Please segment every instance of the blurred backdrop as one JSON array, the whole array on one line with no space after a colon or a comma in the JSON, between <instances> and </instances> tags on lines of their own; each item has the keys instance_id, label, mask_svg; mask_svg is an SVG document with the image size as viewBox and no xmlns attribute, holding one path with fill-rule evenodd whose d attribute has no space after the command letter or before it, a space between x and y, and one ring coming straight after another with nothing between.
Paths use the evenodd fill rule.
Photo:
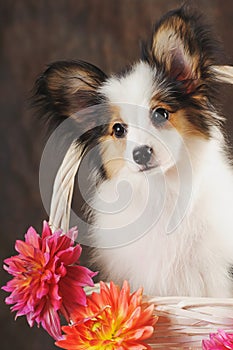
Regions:
<instances>
[{"instance_id":1,"label":"blurred backdrop","mask_svg":"<svg viewBox=\"0 0 233 350\"><path fill-rule=\"evenodd\" d=\"M167 11L180 5L180 1L173 0L51 0L0 0L0 77L1 81L0 94L1 111L0 146L1 169L0 204L0 253L1 261L14 253L14 243L17 238L22 238L28 226L32 225L40 231L42 219L48 218L41 201L38 182L39 164L46 138L46 133L28 108L28 99L35 79L45 68L49 62L65 59L80 59L88 61L98 66L107 73L121 70L125 66L139 57L139 40L147 38L153 22ZM1 332L1 349L28 350L55 349L53 342L42 329L29 329L23 317L14 322L14 317L3 303L6 293L1 292L0 328ZM193 2L213 25L216 35L222 40L226 55L225 63L233 63L233 0L199 0ZM223 112L228 119L226 127L230 142L233 134L233 119L232 87L225 86L219 91ZM1 285L5 284L9 276L1 270Z\"/></svg>"}]
</instances>

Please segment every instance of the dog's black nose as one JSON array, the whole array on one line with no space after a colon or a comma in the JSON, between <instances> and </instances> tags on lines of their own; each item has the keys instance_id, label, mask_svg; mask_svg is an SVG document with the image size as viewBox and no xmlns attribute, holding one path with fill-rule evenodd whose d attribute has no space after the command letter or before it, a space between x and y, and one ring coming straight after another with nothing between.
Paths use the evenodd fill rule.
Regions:
<instances>
[{"instance_id":1,"label":"dog's black nose","mask_svg":"<svg viewBox=\"0 0 233 350\"><path fill-rule=\"evenodd\" d=\"M141 146L134 149L133 154L133 158L136 163L140 165L147 165L151 159L151 158L153 151L151 147L144 145L145 146Z\"/></svg>"}]
</instances>

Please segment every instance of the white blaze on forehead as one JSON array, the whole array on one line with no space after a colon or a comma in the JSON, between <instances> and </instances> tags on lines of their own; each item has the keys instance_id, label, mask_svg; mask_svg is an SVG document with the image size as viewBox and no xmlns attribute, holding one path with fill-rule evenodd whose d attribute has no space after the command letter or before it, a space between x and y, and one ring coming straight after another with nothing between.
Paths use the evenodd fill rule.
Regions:
<instances>
[{"instance_id":1,"label":"white blaze on forehead","mask_svg":"<svg viewBox=\"0 0 233 350\"><path fill-rule=\"evenodd\" d=\"M135 105L148 108L149 104L153 91L153 83L154 71L147 63L140 61L139 63L135 64L131 70L123 76L121 77L114 76L107 80L100 89L99 91L108 98L111 103L128 104Z\"/></svg>"},{"instance_id":2,"label":"white blaze on forehead","mask_svg":"<svg viewBox=\"0 0 233 350\"><path fill-rule=\"evenodd\" d=\"M123 76L120 77L114 76L108 79L99 90L101 94L105 95L110 103L118 107L120 112L119 119L123 121L127 126L127 141L125 145L124 159L133 163L133 150L139 145L152 144L150 132L152 128L151 120L149 116L150 102L154 89L154 78L155 72L147 63L140 61L132 67L132 69Z\"/></svg>"},{"instance_id":3,"label":"white blaze on forehead","mask_svg":"<svg viewBox=\"0 0 233 350\"><path fill-rule=\"evenodd\" d=\"M130 169L138 171L138 167L133 158L133 152L135 148L142 145L146 145L153 150L154 159L159 165L164 166L175 162L173 161L178 158L181 143L179 134L173 129L165 130L157 128L153 125L150 116L150 105L151 99L156 90L156 84L155 79L156 71L148 64L141 61L133 66L128 73L121 77L114 76L108 79L99 90L101 94L106 96L110 103L118 107L120 112L119 118L119 122L123 121L127 126L127 136L125 139L125 148L123 157ZM120 151L117 143L113 145L116 147L116 153ZM113 155L112 150L109 155L110 160Z\"/></svg>"},{"instance_id":4,"label":"white blaze on forehead","mask_svg":"<svg viewBox=\"0 0 233 350\"><path fill-rule=\"evenodd\" d=\"M128 127L128 136L128 141L132 132L131 128L134 127L147 130L150 126L149 110L150 106L150 102L154 89L154 78L155 72L147 63L140 61L132 67L130 71L121 77L114 76L107 80L100 89L100 93L104 94L111 104L118 106L120 111L120 117ZM140 137L133 136L140 142Z\"/></svg>"}]
</instances>

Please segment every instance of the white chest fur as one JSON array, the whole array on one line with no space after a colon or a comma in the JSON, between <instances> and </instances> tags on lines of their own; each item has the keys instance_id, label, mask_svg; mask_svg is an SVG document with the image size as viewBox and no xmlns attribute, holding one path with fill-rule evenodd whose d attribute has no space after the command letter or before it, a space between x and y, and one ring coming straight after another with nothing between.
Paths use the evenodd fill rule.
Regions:
<instances>
[{"instance_id":1,"label":"white chest fur","mask_svg":"<svg viewBox=\"0 0 233 350\"><path fill-rule=\"evenodd\" d=\"M145 293L156 295L179 295L229 297L233 295L233 284L229 273L229 269L233 261L233 228L232 224L233 198L232 174L218 154L210 163L201 174L201 183L195 179L190 199L179 213L179 202L177 207L177 202L180 192L174 191L174 181L172 186L162 174L152 174L146 177L138 174L134 177L126 178L123 171L116 179L105 182L101 185L94 201L96 216L95 228L93 232L93 239L98 248L94 253L93 258L99 268L103 278L120 283L125 279L129 280L133 290L143 285ZM169 235L167 231L170 222L174 230ZM173 216L175 209L175 222Z\"/></svg>"}]
</instances>

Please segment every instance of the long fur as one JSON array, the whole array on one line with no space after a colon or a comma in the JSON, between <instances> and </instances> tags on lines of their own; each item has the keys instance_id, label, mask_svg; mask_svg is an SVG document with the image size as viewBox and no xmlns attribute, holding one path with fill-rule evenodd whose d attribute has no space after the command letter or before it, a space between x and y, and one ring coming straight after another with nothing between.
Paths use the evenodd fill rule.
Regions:
<instances>
[{"instance_id":1,"label":"long fur","mask_svg":"<svg viewBox=\"0 0 233 350\"><path fill-rule=\"evenodd\" d=\"M147 294L228 297L233 296L231 269L233 262L233 230L232 219L233 197L233 176L232 169L225 151L226 147L222 130L223 119L216 107L214 101L216 78L211 67L216 61L217 54L215 41L211 37L209 28L202 24L201 17L183 7L165 15L154 28L151 40L143 46L142 59L123 75L115 75L108 77L96 67L81 61L53 63L37 82L35 100L43 114L58 123L67 118L73 118L80 128L88 122L90 131L83 134L79 141L81 146L87 148L98 146L100 161L94 173L102 175L92 199L94 223L90 231L92 239L91 244L98 247L93 251L92 260L100 271L102 278L120 283L127 278L134 289L142 285ZM133 155L136 147L146 145L151 151L150 169L134 162ZM91 119L85 120L85 114L74 118L74 113L88 107L103 104L103 113L94 113ZM169 119L158 126L153 119L153 112L159 109L166 109ZM116 124L121 124L126 130L120 138L114 132Z\"/></svg>"}]
</instances>

